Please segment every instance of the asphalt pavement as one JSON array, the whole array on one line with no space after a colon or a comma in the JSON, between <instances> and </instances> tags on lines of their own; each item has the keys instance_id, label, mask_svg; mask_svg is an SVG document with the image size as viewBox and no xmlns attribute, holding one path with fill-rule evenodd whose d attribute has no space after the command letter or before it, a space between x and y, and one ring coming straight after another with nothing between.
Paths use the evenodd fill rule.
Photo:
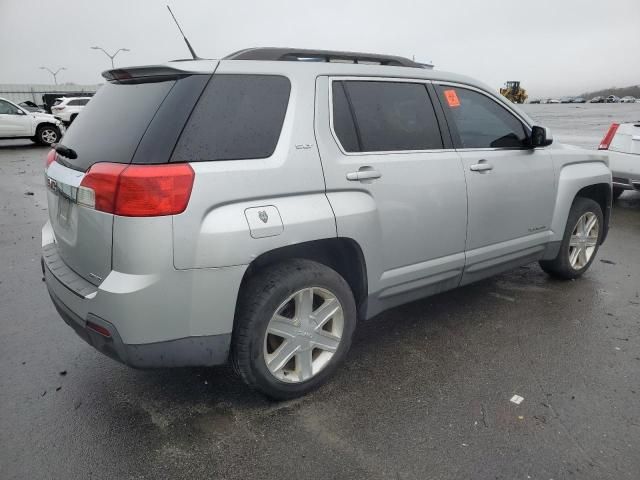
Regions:
<instances>
[{"instance_id":1,"label":"asphalt pavement","mask_svg":"<svg viewBox=\"0 0 640 480\"><path fill-rule=\"evenodd\" d=\"M548 278L535 263L482 282L391 310L359 326L346 364L326 386L303 399L275 404L248 390L228 368L139 371L118 364L89 347L58 317L47 295L40 268L40 229L47 216L43 172L45 149L16 141L0 144L0 479L157 479L164 478L287 479L292 478L361 479L639 479L640 468L640 193L625 193L615 205L609 237L589 272L580 280L564 282ZM555 128L557 140L573 138L585 146L596 145L623 105L574 108L562 105L528 106L531 116ZM640 120L640 106L623 111L633 120ZM510 400L515 394L524 398L518 406Z\"/></svg>"}]
</instances>

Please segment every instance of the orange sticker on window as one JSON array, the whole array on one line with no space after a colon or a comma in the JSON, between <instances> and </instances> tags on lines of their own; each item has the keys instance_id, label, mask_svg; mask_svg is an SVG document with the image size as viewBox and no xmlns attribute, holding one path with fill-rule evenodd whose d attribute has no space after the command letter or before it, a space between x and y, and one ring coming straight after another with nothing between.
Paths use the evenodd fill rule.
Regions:
<instances>
[{"instance_id":1,"label":"orange sticker on window","mask_svg":"<svg viewBox=\"0 0 640 480\"><path fill-rule=\"evenodd\" d=\"M452 89L448 90L444 90L444 94L448 104L450 108L458 107L460 106L460 102L458 97L456 91Z\"/></svg>"}]
</instances>

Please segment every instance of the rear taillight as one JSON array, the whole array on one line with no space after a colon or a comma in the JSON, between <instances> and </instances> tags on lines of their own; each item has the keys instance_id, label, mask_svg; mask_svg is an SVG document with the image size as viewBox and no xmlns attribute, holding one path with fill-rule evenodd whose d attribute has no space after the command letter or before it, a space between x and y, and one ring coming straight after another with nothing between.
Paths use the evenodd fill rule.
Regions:
<instances>
[{"instance_id":1,"label":"rear taillight","mask_svg":"<svg viewBox=\"0 0 640 480\"><path fill-rule=\"evenodd\" d=\"M135 165L104 163L97 163L91 167L81 182L77 198L79 204L101 211L118 215L136 217L172 215L181 213L186 209L190 196L195 175L193 170L189 164Z\"/></svg>"},{"instance_id":2,"label":"rear taillight","mask_svg":"<svg viewBox=\"0 0 640 480\"><path fill-rule=\"evenodd\" d=\"M616 133L619 126L619 124L617 123L612 123L609 129L601 142L599 146L599 150L608 150L611 143Z\"/></svg>"},{"instance_id":3,"label":"rear taillight","mask_svg":"<svg viewBox=\"0 0 640 480\"><path fill-rule=\"evenodd\" d=\"M47 169L51 164L52 163L56 161L57 155L56 151L52 148L47 155L45 169Z\"/></svg>"}]
</instances>

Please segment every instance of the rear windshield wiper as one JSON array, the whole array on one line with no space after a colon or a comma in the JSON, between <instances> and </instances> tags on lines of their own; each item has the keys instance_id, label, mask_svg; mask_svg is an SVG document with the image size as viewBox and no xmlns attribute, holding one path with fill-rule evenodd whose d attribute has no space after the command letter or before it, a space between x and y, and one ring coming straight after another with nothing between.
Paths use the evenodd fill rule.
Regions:
<instances>
[{"instance_id":1,"label":"rear windshield wiper","mask_svg":"<svg viewBox=\"0 0 640 480\"><path fill-rule=\"evenodd\" d=\"M63 156L72 160L77 158L77 153L72 149L61 144L59 144L55 146L55 151L59 154Z\"/></svg>"}]
</instances>

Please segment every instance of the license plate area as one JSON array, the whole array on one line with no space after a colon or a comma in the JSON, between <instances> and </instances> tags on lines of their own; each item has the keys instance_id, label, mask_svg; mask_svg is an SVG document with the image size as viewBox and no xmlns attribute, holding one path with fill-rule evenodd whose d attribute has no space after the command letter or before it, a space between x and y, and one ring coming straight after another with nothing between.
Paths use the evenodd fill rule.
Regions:
<instances>
[{"instance_id":1,"label":"license plate area","mask_svg":"<svg viewBox=\"0 0 640 480\"><path fill-rule=\"evenodd\" d=\"M59 194L58 203L58 210L57 215L59 224L60 224L68 227L71 210L71 200Z\"/></svg>"}]
</instances>

